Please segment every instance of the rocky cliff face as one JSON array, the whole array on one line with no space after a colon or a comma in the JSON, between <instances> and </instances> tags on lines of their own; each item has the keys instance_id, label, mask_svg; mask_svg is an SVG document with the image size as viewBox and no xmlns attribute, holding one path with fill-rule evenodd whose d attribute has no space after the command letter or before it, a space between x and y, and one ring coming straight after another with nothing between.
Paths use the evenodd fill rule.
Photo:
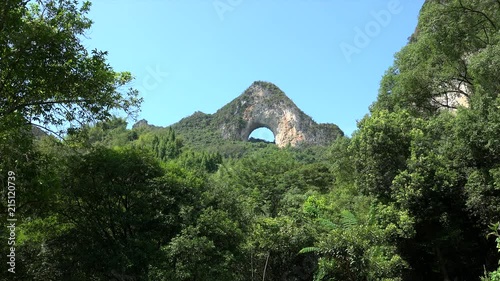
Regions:
<instances>
[{"instance_id":1,"label":"rocky cliff face","mask_svg":"<svg viewBox=\"0 0 500 281\"><path fill-rule=\"evenodd\" d=\"M280 148L288 145L295 146L301 143L318 144L327 144L334 140L338 137L344 134L335 124L318 124L296 106L277 86L267 82L257 81L252 84L243 94L219 110L214 115L214 120L218 121L217 129L220 131L222 138L227 139L246 141L253 130L258 128L265 127L271 130L275 137L275 142Z\"/></svg>"},{"instance_id":2,"label":"rocky cliff face","mask_svg":"<svg viewBox=\"0 0 500 281\"><path fill-rule=\"evenodd\" d=\"M221 144L221 140L240 141L247 141L252 131L258 128L265 127L271 130L275 137L275 142L278 147L293 146L304 144L328 145L344 133L334 124L318 124L302 111L275 85L267 82L256 81L238 97L213 114L206 114L198 111L191 115L170 126L189 142L200 145Z\"/></svg>"}]
</instances>

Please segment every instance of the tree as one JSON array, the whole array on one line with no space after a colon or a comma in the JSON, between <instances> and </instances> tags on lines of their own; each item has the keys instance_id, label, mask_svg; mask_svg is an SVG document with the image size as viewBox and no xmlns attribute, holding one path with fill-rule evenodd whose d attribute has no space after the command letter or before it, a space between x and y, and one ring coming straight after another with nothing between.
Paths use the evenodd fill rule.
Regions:
<instances>
[{"instance_id":1,"label":"tree","mask_svg":"<svg viewBox=\"0 0 500 281\"><path fill-rule=\"evenodd\" d=\"M237 280L244 280L241 276L242 269L237 262L241 259L241 252L240 245L242 244L243 234L239 224L231 219L225 210L217 209L210 207L205 207L199 214L195 221L183 229L180 233L161 249L162 257L160 265L155 267L150 276L151 280L214 280L228 281Z\"/></svg>"},{"instance_id":2,"label":"tree","mask_svg":"<svg viewBox=\"0 0 500 281\"><path fill-rule=\"evenodd\" d=\"M149 268L161 262L160 247L169 243L192 218L189 210L199 199L201 180L173 165L169 166L167 172L161 168L159 162L143 152L132 149L118 149L96 148L84 155L76 154L69 156L66 161L61 180L62 190L54 195L56 200L52 214L33 221L25 226L25 235L36 239L37 243L28 242L24 247L26 254L27 272L32 273L26 278L31 280L41 278L38 274L45 271L44 265L50 258L51 270L46 276L68 280L101 280L134 278L139 281L147 278ZM52 226L55 232L43 232ZM37 262L29 263L30 258Z\"/></svg>"},{"instance_id":3,"label":"tree","mask_svg":"<svg viewBox=\"0 0 500 281\"><path fill-rule=\"evenodd\" d=\"M422 120L411 116L407 111L389 112L385 109L366 117L358 124L359 129L354 135L349 148L352 152L354 156L354 165L356 172L358 188L365 194L373 195L383 200L387 200L390 196L392 181L399 171L405 169L406 165L406 160L409 156L409 150L411 137L410 134L412 128L419 126Z\"/></svg>"},{"instance_id":4,"label":"tree","mask_svg":"<svg viewBox=\"0 0 500 281\"><path fill-rule=\"evenodd\" d=\"M489 228L491 232L487 234L487 239L490 235L491 236L495 237L496 247L498 252L500 252L500 223L496 222L498 223L492 224L491 223ZM481 281L499 281L500 279L500 266L498 269L492 272L486 272L486 269L485 271L485 275L487 276L481 277ZM499 263L500 265L500 260Z\"/></svg>"},{"instance_id":5,"label":"tree","mask_svg":"<svg viewBox=\"0 0 500 281\"><path fill-rule=\"evenodd\" d=\"M482 88L494 89L498 93L498 50L500 23L500 17L498 13L500 6L499 2L495 0L484 1L472 0L449 0L445 1L426 1L420 13L418 25L409 43L396 54L394 63L383 77L377 102L372 106L372 110L383 109L395 110L404 109L421 116L435 115L440 108L455 109L468 104L472 95Z\"/></svg>"},{"instance_id":6,"label":"tree","mask_svg":"<svg viewBox=\"0 0 500 281\"><path fill-rule=\"evenodd\" d=\"M176 136L175 131L171 128L166 129L161 129L148 132L142 134L137 137L139 139L133 144L136 146L151 151L156 158L162 161L169 161L175 159L181 155L182 149L184 145L182 139ZM136 132L133 129L132 132Z\"/></svg>"},{"instance_id":7,"label":"tree","mask_svg":"<svg viewBox=\"0 0 500 281\"><path fill-rule=\"evenodd\" d=\"M121 87L131 81L132 77L128 72L115 72L106 62L106 52L94 50L89 53L85 48L80 39L93 22L84 16L90 10L90 2L86 1L79 5L78 1L70 0L57 1L51 0L26 1L18 0L5 0L0 5L0 67L0 122L6 127L18 128L25 125L35 125L51 131L64 125L72 127L76 125L109 118L111 109L121 109L128 113L134 113L141 100L137 97L138 91L131 89L122 92Z\"/></svg>"},{"instance_id":8,"label":"tree","mask_svg":"<svg viewBox=\"0 0 500 281\"><path fill-rule=\"evenodd\" d=\"M311 256L313 253L318 259L318 266L314 280L402 280L403 269L407 268L407 264L400 255L396 246L395 240L402 237L409 237L412 233L412 220L405 211L399 211L394 207L376 203L375 198L362 195L353 196L351 206L355 211L345 209L346 205L332 194L324 196L312 195L304 203L303 210L305 214L316 229L315 244L302 249L299 253Z\"/></svg>"},{"instance_id":9,"label":"tree","mask_svg":"<svg viewBox=\"0 0 500 281\"><path fill-rule=\"evenodd\" d=\"M372 194L379 197L385 192L387 201L408 212L415 221L415 237L399 242L399 248L403 256L414 270L410 275L422 279L476 278L484 265L491 269L490 261L494 255L486 253L486 242L481 234L487 224L498 219L499 146L498 83L500 27L499 1L458 0L434 1L430 0L424 4L420 14L418 26L410 41L396 56L394 65L389 68L382 80L378 99L371 108L372 115L360 123L360 130L353 139L356 169L360 174L359 186L364 190L376 190ZM398 116L404 111L410 117L394 124L394 116ZM398 128L397 123L406 124ZM467 265L467 273L462 269ZM391 187L384 190L379 187Z\"/></svg>"},{"instance_id":10,"label":"tree","mask_svg":"<svg viewBox=\"0 0 500 281\"><path fill-rule=\"evenodd\" d=\"M499 210L500 196L500 122L500 114L498 109L500 105L500 97L493 97L487 93L479 93L471 99L471 109L459 111L456 118L453 133L456 139L456 144L453 148L456 160L466 175L465 191L467 196L467 207L476 218L479 227L485 229L489 223L500 220Z\"/></svg>"},{"instance_id":11,"label":"tree","mask_svg":"<svg viewBox=\"0 0 500 281\"><path fill-rule=\"evenodd\" d=\"M136 90L131 89L125 90L121 89L133 78L129 72L115 72L106 61L106 52L95 50L88 52L80 40L91 25L91 20L85 17L91 3L86 1L80 4L75 0L39 0L35 1L15 0L5 0L0 3L0 156L0 181L5 184L7 171L13 171L18 175L18 194L23 194L23 204L18 206L17 213L20 217L34 216L32 205L40 206L41 198L51 197L49 179L43 173L46 169L47 160L34 149L33 132L35 126L60 135L67 129L74 129L82 124L109 119L111 110L120 109L133 115L141 101ZM38 135L44 134L38 130ZM1 206L5 209L3 200Z\"/></svg>"}]
</instances>

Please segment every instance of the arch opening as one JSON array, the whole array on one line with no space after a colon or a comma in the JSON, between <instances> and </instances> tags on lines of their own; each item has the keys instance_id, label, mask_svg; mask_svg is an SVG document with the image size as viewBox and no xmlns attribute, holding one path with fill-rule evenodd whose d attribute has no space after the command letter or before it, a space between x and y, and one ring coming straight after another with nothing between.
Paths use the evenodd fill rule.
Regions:
<instances>
[{"instance_id":1,"label":"arch opening","mask_svg":"<svg viewBox=\"0 0 500 281\"><path fill-rule=\"evenodd\" d=\"M264 126L255 129L251 132L248 138L249 143L250 142L260 142L271 143L275 143L275 136L273 132L268 128Z\"/></svg>"}]
</instances>

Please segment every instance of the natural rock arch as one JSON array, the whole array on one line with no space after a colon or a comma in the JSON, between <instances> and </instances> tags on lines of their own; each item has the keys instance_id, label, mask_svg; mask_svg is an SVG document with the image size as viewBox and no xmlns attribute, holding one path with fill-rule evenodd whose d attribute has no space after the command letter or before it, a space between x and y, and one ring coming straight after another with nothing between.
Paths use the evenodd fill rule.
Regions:
<instances>
[{"instance_id":1,"label":"natural rock arch","mask_svg":"<svg viewBox=\"0 0 500 281\"><path fill-rule=\"evenodd\" d=\"M257 126L255 129L251 130L247 139L249 141L251 141L252 138L259 140L259 139L264 141L266 142L270 142L274 143L275 141L275 134L272 130L265 126ZM268 131L271 135L272 133L272 141L267 139L265 139L262 137L255 134L259 133L257 134L262 134L265 132L267 135Z\"/></svg>"},{"instance_id":2,"label":"natural rock arch","mask_svg":"<svg viewBox=\"0 0 500 281\"><path fill-rule=\"evenodd\" d=\"M252 84L244 93L214 114L214 118L220 125L218 126L223 138L228 139L247 141L252 131L261 127L265 127L272 131L274 135L276 145L282 147L290 145L295 146L302 143L327 144L343 134L341 130L334 124L318 124L302 111L276 86L267 82L257 81Z\"/></svg>"}]
</instances>

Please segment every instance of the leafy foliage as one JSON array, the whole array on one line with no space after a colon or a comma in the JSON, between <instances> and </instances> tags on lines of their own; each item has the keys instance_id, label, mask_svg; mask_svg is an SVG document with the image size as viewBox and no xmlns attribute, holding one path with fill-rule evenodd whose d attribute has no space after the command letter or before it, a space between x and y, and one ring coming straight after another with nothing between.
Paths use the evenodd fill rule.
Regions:
<instances>
[{"instance_id":1,"label":"leafy foliage","mask_svg":"<svg viewBox=\"0 0 500 281\"><path fill-rule=\"evenodd\" d=\"M16 279L24 280L316 280L499 280L499 236L498 229L500 198L499 30L500 20L498 1L461 0L425 1L416 31L382 79L379 96L351 138L337 136L335 126L317 125L335 140L330 147L306 145L278 149L274 144L223 140L217 133L217 121L240 127L242 121L228 117L237 108L233 104L212 115L199 112L168 128L154 127L142 121L128 129L126 120L109 115L112 108L134 111L139 103L134 90L123 92L119 89L131 80L130 74L114 72L105 60L105 52L85 50L78 39L92 24L85 16L91 4L72 1L26 1L7 0L0 4L0 79L2 94L0 105L0 181L6 186L8 171L15 171L17 188ZM49 128L70 125L68 134L56 137L33 130L30 124ZM270 83L256 82L279 98L281 91ZM8 271L1 271L2 280L13 279ZM8 237L8 229L1 228L0 236ZM5 243L0 246L2 252L10 251ZM460 96L465 103L454 103Z\"/></svg>"},{"instance_id":2,"label":"leafy foliage","mask_svg":"<svg viewBox=\"0 0 500 281\"><path fill-rule=\"evenodd\" d=\"M51 128L64 125L69 122L70 126L109 118L111 109L119 108L133 114L141 100L137 96L138 92L132 89L122 92L121 87L132 80L131 74L114 72L106 62L106 52L94 50L89 53L84 47L79 39L91 25L92 21L84 16L90 10L90 2L84 2L80 5L74 1L42 1L32 2L17 0L2 1L0 9L2 16L0 24L0 51L1 63L0 85L2 92L0 107L0 119L2 123L12 120L11 115L21 115L24 122L14 126L18 127L26 123Z\"/></svg>"}]
</instances>

